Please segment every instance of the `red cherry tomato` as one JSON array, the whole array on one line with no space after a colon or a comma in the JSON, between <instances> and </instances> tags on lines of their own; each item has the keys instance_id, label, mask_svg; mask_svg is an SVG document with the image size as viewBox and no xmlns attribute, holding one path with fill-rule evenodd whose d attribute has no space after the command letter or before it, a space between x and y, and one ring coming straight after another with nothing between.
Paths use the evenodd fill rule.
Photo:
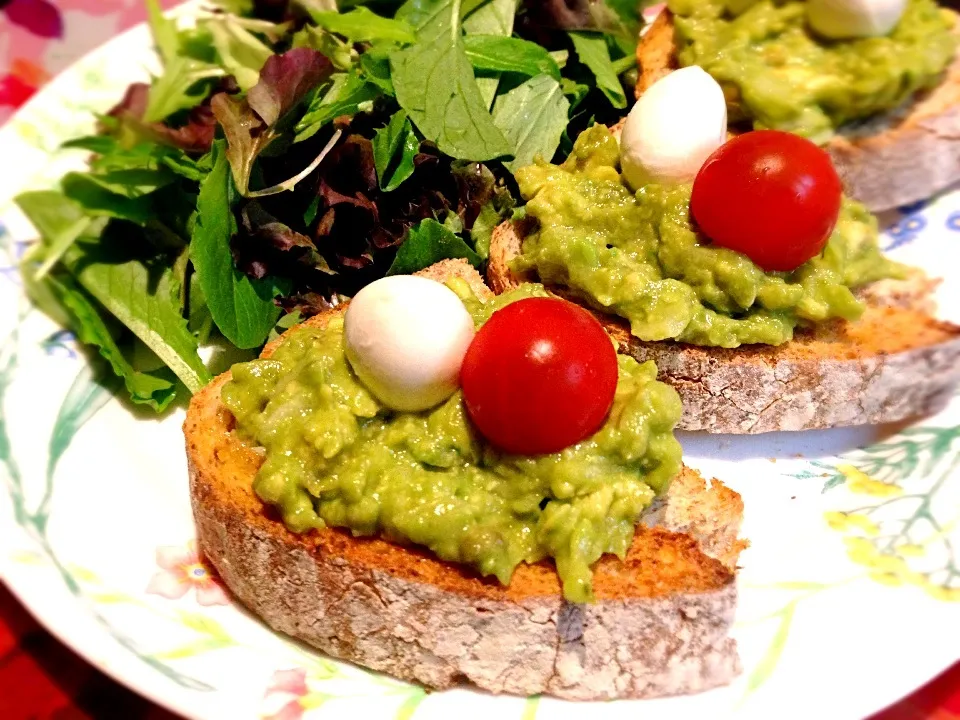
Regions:
<instances>
[{"instance_id":1,"label":"red cherry tomato","mask_svg":"<svg viewBox=\"0 0 960 720\"><path fill-rule=\"evenodd\" d=\"M696 177L692 192L691 211L702 232L717 245L741 252L766 271L791 271L821 252L837 223L842 199L841 181L827 153L808 140L786 132L762 130L744 134L722 145L708 158Z\"/></svg>"},{"instance_id":2,"label":"red cherry tomato","mask_svg":"<svg viewBox=\"0 0 960 720\"><path fill-rule=\"evenodd\" d=\"M528 298L513 303L494 313L476 335L465 356L460 377L466 408L477 429L496 447L508 453L530 455L557 452L594 434L603 424L611 408L618 379L618 365L614 346L599 322L588 312L568 301L552 298Z\"/></svg>"}]
</instances>

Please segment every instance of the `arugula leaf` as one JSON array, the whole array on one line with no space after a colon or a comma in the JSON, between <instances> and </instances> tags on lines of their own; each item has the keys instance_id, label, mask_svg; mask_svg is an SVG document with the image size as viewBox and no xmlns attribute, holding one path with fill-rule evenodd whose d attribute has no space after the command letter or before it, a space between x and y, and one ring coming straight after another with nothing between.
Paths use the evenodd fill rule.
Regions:
<instances>
[{"instance_id":1,"label":"arugula leaf","mask_svg":"<svg viewBox=\"0 0 960 720\"><path fill-rule=\"evenodd\" d=\"M254 162L262 151L277 137L276 126L285 115L292 110L318 85L329 77L332 67L328 59L318 52L308 48L296 48L282 55L273 55L263 67L258 84L252 88L245 99L236 99L225 93L219 93L212 98L211 107L222 127L228 143L226 153L237 189L242 195L247 193Z\"/></svg>"},{"instance_id":2,"label":"arugula leaf","mask_svg":"<svg viewBox=\"0 0 960 720\"><path fill-rule=\"evenodd\" d=\"M413 28L405 21L386 18L374 13L365 7L358 7L343 14L336 12L310 12L312 19L318 26L347 38L352 42L369 42L383 40L407 44L415 42L416 38Z\"/></svg>"},{"instance_id":3,"label":"arugula leaf","mask_svg":"<svg viewBox=\"0 0 960 720\"><path fill-rule=\"evenodd\" d=\"M389 193L398 187L415 172L414 158L419 151L420 143L405 111L399 110L386 127L378 130L372 141L375 164L381 190Z\"/></svg>"},{"instance_id":4,"label":"arugula leaf","mask_svg":"<svg viewBox=\"0 0 960 720\"><path fill-rule=\"evenodd\" d=\"M153 373L137 370L114 339L115 329L111 328L103 316L103 312L92 299L73 279L69 274L64 273L54 277L48 277L45 282L58 301L68 312L71 318L71 326L80 341L97 348L100 354L109 364L115 375L122 379L132 401L137 404L146 404L159 413L167 408L176 395L176 386L167 367Z\"/></svg>"},{"instance_id":5,"label":"arugula leaf","mask_svg":"<svg viewBox=\"0 0 960 720\"><path fill-rule=\"evenodd\" d=\"M510 155L514 149L494 123L478 87L464 49L460 29L462 3L458 0L416 0L403 5L409 9L407 18L418 17L418 42L409 48L393 52L390 57L392 79L398 101L424 136L437 144L441 151L455 158L482 161Z\"/></svg>"},{"instance_id":6,"label":"arugula leaf","mask_svg":"<svg viewBox=\"0 0 960 720\"><path fill-rule=\"evenodd\" d=\"M581 62L588 67L595 77L599 88L615 108L620 109L626 108L627 103L624 90L611 60L606 39L602 34L576 31L568 33L572 41L576 52Z\"/></svg>"},{"instance_id":7,"label":"arugula leaf","mask_svg":"<svg viewBox=\"0 0 960 720\"><path fill-rule=\"evenodd\" d=\"M361 107L379 97L381 93L378 86L368 82L355 72L347 74L335 74L332 86L322 97L317 95L296 127L296 135L294 142L301 142L308 139L337 117L344 115L353 115L360 111Z\"/></svg>"},{"instance_id":8,"label":"arugula leaf","mask_svg":"<svg viewBox=\"0 0 960 720\"><path fill-rule=\"evenodd\" d=\"M400 247L386 275L405 274L412 274L444 259L464 258L478 268L482 263L481 257L467 245L464 240L440 223L433 219L426 219L410 229L407 238Z\"/></svg>"},{"instance_id":9,"label":"arugula leaf","mask_svg":"<svg viewBox=\"0 0 960 720\"><path fill-rule=\"evenodd\" d=\"M558 81L560 80L560 68L545 48L535 43L516 38L491 35L468 35L463 39L466 55L475 69L499 72L512 72L530 76L546 74Z\"/></svg>"},{"instance_id":10,"label":"arugula leaf","mask_svg":"<svg viewBox=\"0 0 960 720\"><path fill-rule=\"evenodd\" d=\"M258 83L260 70L272 55L273 51L239 23L233 15L226 15L204 23L212 36L212 41L223 65L229 73L233 75L241 89L247 91Z\"/></svg>"},{"instance_id":11,"label":"arugula leaf","mask_svg":"<svg viewBox=\"0 0 960 720\"><path fill-rule=\"evenodd\" d=\"M472 35L491 35L508 37L512 34L517 8L517 0L491 0L464 19L463 28L468 37ZM495 99L500 80L499 74L494 74L488 77L478 77L476 81L487 108L491 108Z\"/></svg>"},{"instance_id":12,"label":"arugula leaf","mask_svg":"<svg viewBox=\"0 0 960 720\"><path fill-rule=\"evenodd\" d=\"M261 345L279 317L280 309L271 301L276 292L274 283L266 280L254 280L236 269L230 249L230 241L237 229L233 208L236 201L236 193L230 173L223 141L215 141L213 149L213 168L202 183L197 205L198 217L191 240L191 256L199 282L216 325L228 340L241 349L253 348Z\"/></svg>"},{"instance_id":13,"label":"arugula leaf","mask_svg":"<svg viewBox=\"0 0 960 720\"><path fill-rule=\"evenodd\" d=\"M520 168L533 163L538 156L547 161L551 160L559 145L561 136L567 126L570 104L564 95L557 80L547 75L539 75L528 80L497 99L493 114L494 120L508 138L517 148L514 160L503 163L513 174Z\"/></svg>"}]
</instances>

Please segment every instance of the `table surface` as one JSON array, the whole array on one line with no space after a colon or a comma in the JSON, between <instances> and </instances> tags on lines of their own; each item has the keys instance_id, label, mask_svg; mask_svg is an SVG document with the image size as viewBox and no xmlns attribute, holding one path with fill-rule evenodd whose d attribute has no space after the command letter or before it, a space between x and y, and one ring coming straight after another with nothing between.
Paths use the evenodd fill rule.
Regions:
<instances>
[{"instance_id":1,"label":"table surface","mask_svg":"<svg viewBox=\"0 0 960 720\"><path fill-rule=\"evenodd\" d=\"M2 585L0 585L0 718L7 720L45 719L68 720L117 717L133 720L177 720L176 716L157 707L104 676L43 630ZM0 124L47 82L76 59L144 18L143 0L0 0ZM960 663L917 693L871 720L960 720ZM178 0L161 0L166 7L177 4Z\"/></svg>"}]
</instances>

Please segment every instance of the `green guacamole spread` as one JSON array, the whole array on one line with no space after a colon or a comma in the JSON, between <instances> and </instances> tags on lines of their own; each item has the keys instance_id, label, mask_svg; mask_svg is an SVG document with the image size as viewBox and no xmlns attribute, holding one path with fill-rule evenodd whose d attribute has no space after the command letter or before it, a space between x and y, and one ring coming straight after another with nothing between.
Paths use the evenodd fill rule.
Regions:
<instances>
[{"instance_id":1,"label":"green guacamole spread","mask_svg":"<svg viewBox=\"0 0 960 720\"><path fill-rule=\"evenodd\" d=\"M656 380L656 366L619 356L619 381L613 407L605 425L593 437L553 455L505 456L487 445L468 421L459 391L435 409L420 413L392 412L381 405L352 372L344 354L342 320L335 320L322 329L305 327L289 333L271 358L236 365L222 392L222 400L235 416L239 432L265 448L265 460L253 484L258 497L279 510L286 525L296 533L327 526L350 528L355 535L381 535L392 541L426 546L442 560L464 563L507 584L517 564L554 557L567 600L583 602L593 599L591 565L605 553L626 554L641 512L666 486L681 466L681 448L671 431L680 418L681 402L674 389ZM523 297L547 295L541 286L530 284L484 303L478 300L461 280L449 284L461 296L479 327L498 308Z\"/></svg>"},{"instance_id":2,"label":"green guacamole spread","mask_svg":"<svg viewBox=\"0 0 960 720\"><path fill-rule=\"evenodd\" d=\"M732 348L744 344L781 344L792 338L795 327L836 318L855 320L865 309L852 290L884 277L902 277L903 267L884 258L878 248L876 219L861 205L845 197L837 226L823 253L791 272L764 272L743 254L711 245L691 227L689 216L690 186L647 185L634 195L622 181L618 169L618 141L601 125L581 133L569 158L560 166L543 162L520 169L516 176L529 218L536 219L535 229L527 235L513 269L536 272L543 283L568 287L594 307L629 319L632 333L643 341L675 340L693 344Z\"/></svg>"},{"instance_id":3,"label":"green guacamole spread","mask_svg":"<svg viewBox=\"0 0 960 720\"><path fill-rule=\"evenodd\" d=\"M910 0L898 25L888 36L830 42L815 35L806 24L806 3L802 0L669 0L668 7L674 12L680 65L700 65L721 84L727 95L731 122L752 119L755 128L770 128L794 132L821 143L828 141L838 126L893 109L921 90L936 86L958 47L951 14L939 8L935 0ZM736 15L730 8L744 9Z\"/></svg>"}]
</instances>

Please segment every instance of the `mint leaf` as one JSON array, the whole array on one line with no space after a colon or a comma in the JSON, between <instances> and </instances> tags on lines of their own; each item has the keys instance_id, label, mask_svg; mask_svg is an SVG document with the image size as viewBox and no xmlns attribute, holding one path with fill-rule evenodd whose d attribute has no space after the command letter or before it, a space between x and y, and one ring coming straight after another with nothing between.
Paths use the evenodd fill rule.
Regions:
<instances>
[{"instance_id":1,"label":"mint leaf","mask_svg":"<svg viewBox=\"0 0 960 720\"><path fill-rule=\"evenodd\" d=\"M381 190L389 192L397 188L415 172L414 158L418 152L420 143L404 110L395 113L388 126L377 131L372 141L375 165Z\"/></svg>"},{"instance_id":2,"label":"mint leaf","mask_svg":"<svg viewBox=\"0 0 960 720\"><path fill-rule=\"evenodd\" d=\"M560 80L560 67L546 49L534 43L517 38L492 35L467 35L464 39L464 46L468 58L475 69L498 72L511 72L531 76L546 74L558 81Z\"/></svg>"},{"instance_id":3,"label":"mint leaf","mask_svg":"<svg viewBox=\"0 0 960 720\"><path fill-rule=\"evenodd\" d=\"M460 28L460 12L465 9L459 0L421 0L405 3L407 18L418 17L418 42L409 48L394 52L390 55L391 75L397 99L425 138L436 143L441 151L455 158L479 161L497 158L512 154L513 148L494 123L473 74L472 68L464 50Z\"/></svg>"},{"instance_id":4,"label":"mint leaf","mask_svg":"<svg viewBox=\"0 0 960 720\"><path fill-rule=\"evenodd\" d=\"M322 97L318 95L311 104L306 113L296 126L296 136L294 142L300 142L308 139L339 116L356 114L365 103L369 103L380 96L381 92L378 86L367 81L355 73L333 75L334 81L331 87Z\"/></svg>"},{"instance_id":5,"label":"mint leaf","mask_svg":"<svg viewBox=\"0 0 960 720\"><path fill-rule=\"evenodd\" d=\"M374 13L365 7L358 7L346 13L309 11L313 21L320 27L345 37L352 42L392 41L398 43L413 43L416 39L413 28L407 23L401 20L385 18Z\"/></svg>"},{"instance_id":6,"label":"mint leaf","mask_svg":"<svg viewBox=\"0 0 960 720\"><path fill-rule=\"evenodd\" d=\"M554 78L547 75L540 75L528 80L497 99L493 114L494 121L504 134L517 148L514 159L503 164L514 173L520 168L533 163L539 155L544 161L550 161L558 148L561 136L567 126L570 104L564 95L560 85Z\"/></svg>"},{"instance_id":7,"label":"mint leaf","mask_svg":"<svg viewBox=\"0 0 960 720\"><path fill-rule=\"evenodd\" d=\"M233 344L242 349L254 348L262 344L279 316L280 310L272 301L275 285L265 280L254 280L237 270L234 264L229 243L237 228L233 210L236 199L236 191L230 174L223 141L215 141L213 149L213 168L202 182L197 207L198 216L191 242L191 258L208 307L218 328Z\"/></svg>"},{"instance_id":8,"label":"mint leaf","mask_svg":"<svg viewBox=\"0 0 960 720\"><path fill-rule=\"evenodd\" d=\"M406 239L400 247L394 261L386 275L412 274L444 259L464 258L477 268L482 264L481 258L457 235L434 219L427 219L411 228Z\"/></svg>"},{"instance_id":9,"label":"mint leaf","mask_svg":"<svg viewBox=\"0 0 960 720\"><path fill-rule=\"evenodd\" d=\"M620 109L626 108L627 104L625 93L610 57L609 50L605 36L601 34L577 31L568 33L572 41L576 52L581 62L588 67L595 77L599 88L615 108Z\"/></svg>"}]
</instances>

